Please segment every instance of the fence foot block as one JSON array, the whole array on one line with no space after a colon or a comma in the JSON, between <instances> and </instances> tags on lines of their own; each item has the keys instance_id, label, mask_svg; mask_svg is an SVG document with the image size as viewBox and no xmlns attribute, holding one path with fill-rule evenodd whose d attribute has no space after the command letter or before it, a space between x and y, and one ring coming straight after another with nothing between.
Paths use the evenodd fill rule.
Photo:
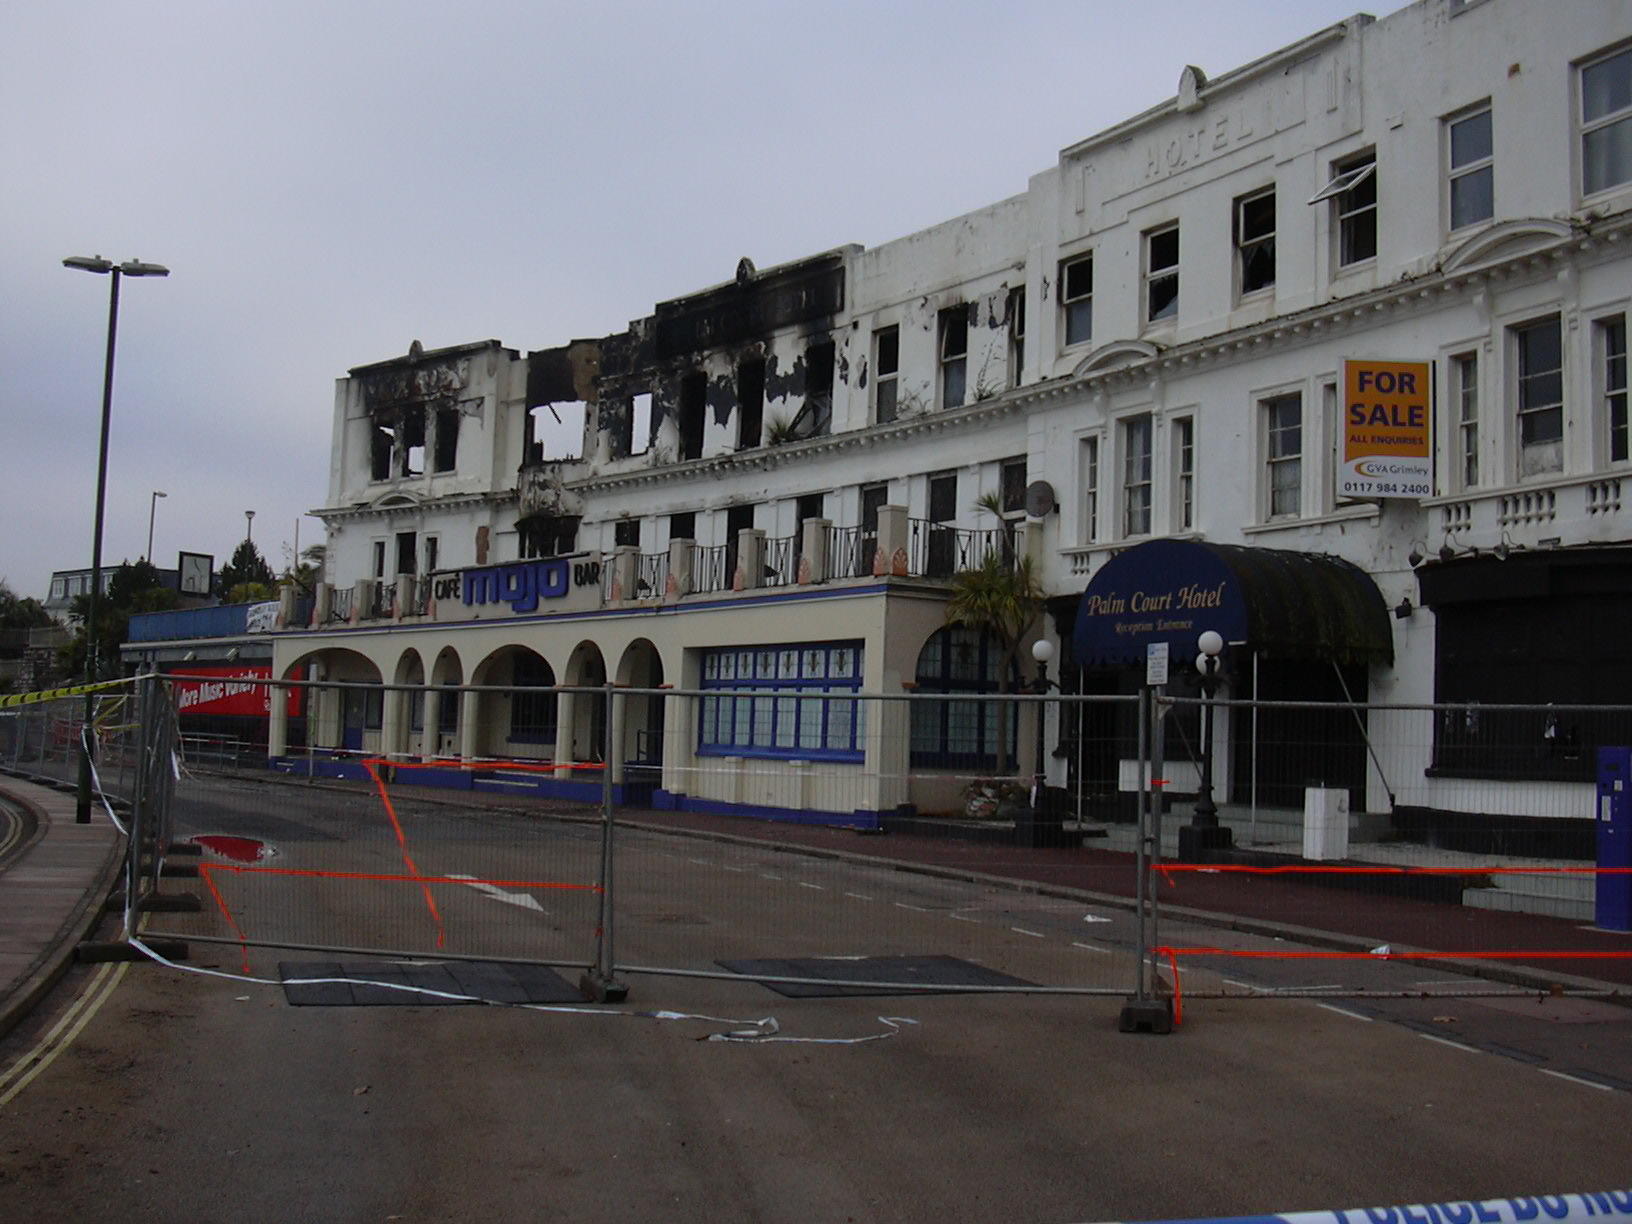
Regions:
<instances>
[{"instance_id":1,"label":"fence foot block","mask_svg":"<svg viewBox=\"0 0 1632 1224\"><path fill-rule=\"evenodd\" d=\"M97 963L127 961L147 961L147 957L126 941L83 941L75 947L74 959L81 963ZM169 960L184 960L189 958L188 945L180 940L149 940L145 943L155 952Z\"/></svg>"},{"instance_id":2,"label":"fence foot block","mask_svg":"<svg viewBox=\"0 0 1632 1224\"><path fill-rule=\"evenodd\" d=\"M628 985L612 977L603 977L591 972L587 972L579 979L579 991L587 1001L602 1003L620 1003L626 1000L628 993Z\"/></svg>"},{"instance_id":3,"label":"fence foot block","mask_svg":"<svg viewBox=\"0 0 1632 1224\"><path fill-rule=\"evenodd\" d=\"M1119 1018L1119 1031L1125 1033L1137 1033L1141 1032L1159 1035L1171 1034L1173 1027L1173 1012L1171 1000L1163 999L1148 1000L1130 999L1125 1004Z\"/></svg>"}]
</instances>

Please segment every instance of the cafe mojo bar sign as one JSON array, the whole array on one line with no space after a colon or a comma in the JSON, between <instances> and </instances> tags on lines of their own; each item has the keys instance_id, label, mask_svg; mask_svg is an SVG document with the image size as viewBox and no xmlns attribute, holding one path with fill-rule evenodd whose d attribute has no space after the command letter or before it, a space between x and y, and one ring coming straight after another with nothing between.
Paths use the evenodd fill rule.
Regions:
<instances>
[{"instance_id":1,"label":"cafe mojo bar sign","mask_svg":"<svg viewBox=\"0 0 1632 1224\"><path fill-rule=\"evenodd\" d=\"M1143 663L1148 645L1167 642L1173 659L1186 660L1196 655L1198 636L1211 628L1228 642L1245 640L1247 629L1247 604L1235 575L1221 558L1204 546L1186 541L1158 539L1113 556L1094 576L1079 603L1073 639L1075 659L1083 667Z\"/></svg>"},{"instance_id":2,"label":"cafe mojo bar sign","mask_svg":"<svg viewBox=\"0 0 1632 1224\"><path fill-rule=\"evenodd\" d=\"M518 561L506 564L434 572L429 578L434 618L438 622L501 619L524 615L584 611L601 606L602 560L600 553L583 553L570 556Z\"/></svg>"}]
</instances>

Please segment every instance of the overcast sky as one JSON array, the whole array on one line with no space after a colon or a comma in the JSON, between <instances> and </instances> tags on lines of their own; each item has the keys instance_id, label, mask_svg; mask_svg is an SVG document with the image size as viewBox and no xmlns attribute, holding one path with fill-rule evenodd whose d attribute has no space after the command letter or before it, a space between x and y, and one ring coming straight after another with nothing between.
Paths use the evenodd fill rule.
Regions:
<instances>
[{"instance_id":1,"label":"overcast sky","mask_svg":"<svg viewBox=\"0 0 1632 1224\"><path fill-rule=\"evenodd\" d=\"M1218 75L1360 10L1356 0L1086 0L1071 3L882 0L559 4L536 0L102 3L97 0L4 0L0 15L0 467L0 575L20 594L44 597L52 570L89 566L109 279L62 267L72 254L157 262L172 269L169 279L124 280L121 291L104 553L109 564L145 553L152 491L158 490L154 561L173 567L178 549L229 557L254 509L253 539L277 570L286 565L298 521L301 546L321 539L321 524L303 513L326 502L334 380L351 367L403 354L415 338L429 348L494 338L523 351L619 330L661 301L727 280L744 254L762 268L854 241L870 247L1017 193L1065 147L1172 95L1186 62Z\"/></svg>"}]
</instances>

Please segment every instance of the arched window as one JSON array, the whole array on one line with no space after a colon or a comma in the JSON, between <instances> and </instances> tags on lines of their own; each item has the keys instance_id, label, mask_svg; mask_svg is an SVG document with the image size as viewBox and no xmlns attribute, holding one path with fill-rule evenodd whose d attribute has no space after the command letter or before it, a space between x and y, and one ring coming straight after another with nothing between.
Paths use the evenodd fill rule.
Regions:
<instances>
[{"instance_id":1,"label":"arched window","mask_svg":"<svg viewBox=\"0 0 1632 1224\"><path fill-rule=\"evenodd\" d=\"M1013 767L1017 727L1015 704L982 700L911 702L912 717L911 762L914 766L987 770L997 769L998 719L1008 718L1004 770ZM988 633L951 625L932 634L919 654L915 676L917 692L995 694L1004 689L999 679L1003 652L1000 643Z\"/></svg>"}]
</instances>

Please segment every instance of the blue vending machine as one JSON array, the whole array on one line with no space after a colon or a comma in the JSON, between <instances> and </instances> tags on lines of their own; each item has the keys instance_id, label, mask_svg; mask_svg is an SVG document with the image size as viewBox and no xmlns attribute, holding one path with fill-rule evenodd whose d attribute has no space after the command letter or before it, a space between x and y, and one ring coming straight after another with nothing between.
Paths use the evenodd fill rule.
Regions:
<instances>
[{"instance_id":1,"label":"blue vending machine","mask_svg":"<svg viewBox=\"0 0 1632 1224\"><path fill-rule=\"evenodd\" d=\"M1632 930L1632 747L1599 747L1598 755L1596 828L1597 832L1597 862L1595 922L1599 928L1621 931Z\"/></svg>"}]
</instances>

